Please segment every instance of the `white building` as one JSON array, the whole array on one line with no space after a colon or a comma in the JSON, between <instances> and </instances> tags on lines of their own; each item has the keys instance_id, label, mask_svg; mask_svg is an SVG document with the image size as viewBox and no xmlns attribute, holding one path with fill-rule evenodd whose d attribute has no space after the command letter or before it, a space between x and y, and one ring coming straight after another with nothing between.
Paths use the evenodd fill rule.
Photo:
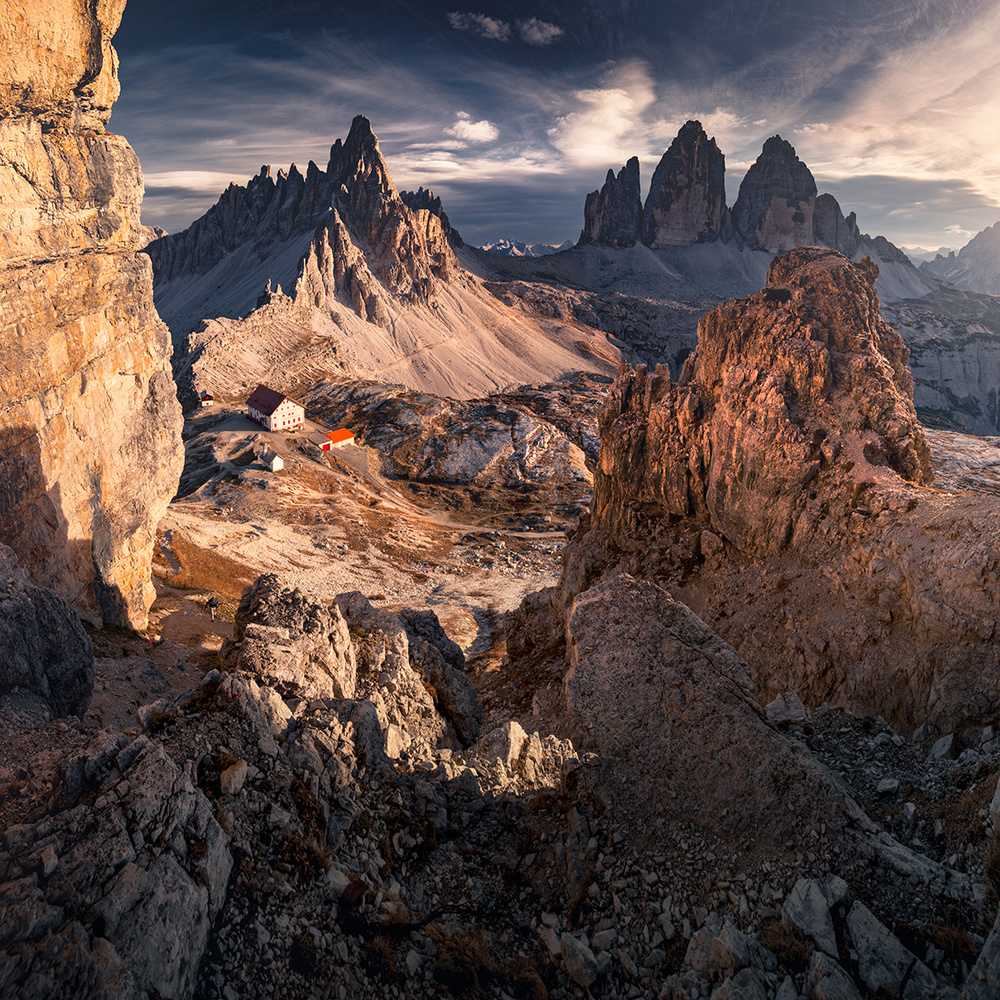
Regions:
<instances>
[{"instance_id":1,"label":"white building","mask_svg":"<svg viewBox=\"0 0 1000 1000\"><path fill-rule=\"evenodd\" d=\"M261 461L273 472L277 472L282 470L284 466L283 459L271 450L267 449L261 454Z\"/></svg>"},{"instance_id":2,"label":"white building","mask_svg":"<svg viewBox=\"0 0 1000 1000\"><path fill-rule=\"evenodd\" d=\"M262 425L270 431L286 431L302 427L304 420L304 407L288 397L261 384L254 391L247 401L247 410L249 418Z\"/></svg>"}]
</instances>

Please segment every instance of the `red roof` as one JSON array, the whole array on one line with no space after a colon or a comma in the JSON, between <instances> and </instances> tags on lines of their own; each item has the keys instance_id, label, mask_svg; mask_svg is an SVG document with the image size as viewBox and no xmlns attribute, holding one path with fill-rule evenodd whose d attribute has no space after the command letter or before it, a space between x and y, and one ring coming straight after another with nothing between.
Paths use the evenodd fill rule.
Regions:
<instances>
[{"instance_id":1,"label":"red roof","mask_svg":"<svg viewBox=\"0 0 1000 1000\"><path fill-rule=\"evenodd\" d=\"M288 397L260 383L247 401L247 405L267 416L271 415Z\"/></svg>"},{"instance_id":2,"label":"red roof","mask_svg":"<svg viewBox=\"0 0 1000 1000\"><path fill-rule=\"evenodd\" d=\"M353 432L345 428L342 428L335 431L327 432L325 436L330 439L331 443L337 444L354 439L355 435Z\"/></svg>"}]
</instances>

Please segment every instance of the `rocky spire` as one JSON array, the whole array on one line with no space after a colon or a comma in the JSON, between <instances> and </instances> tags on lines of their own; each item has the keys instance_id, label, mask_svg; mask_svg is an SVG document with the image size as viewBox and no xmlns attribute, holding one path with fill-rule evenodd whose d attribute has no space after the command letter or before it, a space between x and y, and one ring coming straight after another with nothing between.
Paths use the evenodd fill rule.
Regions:
<instances>
[{"instance_id":1,"label":"rocky spire","mask_svg":"<svg viewBox=\"0 0 1000 1000\"><path fill-rule=\"evenodd\" d=\"M639 239L642 211L639 178L639 159L633 156L621 170L616 178L613 171L609 169L603 189L588 194L585 205L585 222L579 244L594 243L621 248L633 246Z\"/></svg>"},{"instance_id":2,"label":"rocky spire","mask_svg":"<svg viewBox=\"0 0 1000 1000\"><path fill-rule=\"evenodd\" d=\"M854 212L845 218L837 201L831 194L823 194L816 197L813 215L813 226L814 244L831 247L852 258L857 254L859 248L860 233Z\"/></svg>"},{"instance_id":3,"label":"rocky spire","mask_svg":"<svg viewBox=\"0 0 1000 1000\"><path fill-rule=\"evenodd\" d=\"M653 249L684 246L728 236L729 221L725 197L725 160L714 139L710 139L698 121L688 121L680 130L655 170L642 216L642 241Z\"/></svg>"},{"instance_id":4,"label":"rocky spire","mask_svg":"<svg viewBox=\"0 0 1000 1000\"><path fill-rule=\"evenodd\" d=\"M813 215L817 189L813 176L806 165L800 161L791 145L776 134L766 141L761 154L744 177L732 214L733 225L747 247L779 253L796 247L814 245Z\"/></svg>"}]
</instances>

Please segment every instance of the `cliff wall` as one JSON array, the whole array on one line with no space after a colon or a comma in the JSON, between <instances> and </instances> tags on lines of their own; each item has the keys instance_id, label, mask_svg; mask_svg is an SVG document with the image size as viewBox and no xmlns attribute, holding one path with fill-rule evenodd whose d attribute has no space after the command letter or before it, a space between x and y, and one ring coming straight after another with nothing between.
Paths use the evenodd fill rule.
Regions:
<instances>
[{"instance_id":1,"label":"cliff wall","mask_svg":"<svg viewBox=\"0 0 1000 1000\"><path fill-rule=\"evenodd\" d=\"M138 252L145 240L140 220L142 177L137 158L125 140L104 130L118 89L116 57L110 43L124 8L124 0L99 0L95 3L11 0L0 28L0 369L0 540L13 548L36 585L56 590L88 618L136 627L144 627L151 598L150 567L156 525L175 490L182 465L181 416L169 367L170 339L153 306L150 260Z\"/></svg>"}]
</instances>

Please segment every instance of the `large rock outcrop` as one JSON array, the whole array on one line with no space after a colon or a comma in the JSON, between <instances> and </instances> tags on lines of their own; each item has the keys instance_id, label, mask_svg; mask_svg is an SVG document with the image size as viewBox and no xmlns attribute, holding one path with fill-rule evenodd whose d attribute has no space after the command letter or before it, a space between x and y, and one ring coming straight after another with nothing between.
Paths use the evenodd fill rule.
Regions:
<instances>
[{"instance_id":1,"label":"large rock outcrop","mask_svg":"<svg viewBox=\"0 0 1000 1000\"><path fill-rule=\"evenodd\" d=\"M725 195L725 159L714 139L709 138L698 121L688 121L680 130L655 169L642 215L642 242L654 249L681 247L722 237L731 238L731 228Z\"/></svg>"},{"instance_id":2,"label":"large rock outcrop","mask_svg":"<svg viewBox=\"0 0 1000 1000\"><path fill-rule=\"evenodd\" d=\"M83 713L91 700L95 668L91 641L75 613L62 598L50 591L32 587L9 547L0 544L0 695L19 688L39 695L56 716Z\"/></svg>"},{"instance_id":3,"label":"large rock outcrop","mask_svg":"<svg viewBox=\"0 0 1000 1000\"><path fill-rule=\"evenodd\" d=\"M563 583L563 606L602 575L623 570L666 580L674 597L687 603L750 662L761 701L793 689L810 705L825 701L884 716L910 728L928 720L943 729L994 721L1000 700L1000 671L992 651L1000 598L1000 540L986 501L924 489L932 481L928 449L914 410L906 347L880 318L874 284L878 269L869 259L857 264L826 248L801 248L775 260L763 291L713 310L699 324L699 343L675 385L665 369L623 371L601 416L601 447L592 516L569 549Z\"/></svg>"},{"instance_id":4,"label":"large rock outcrop","mask_svg":"<svg viewBox=\"0 0 1000 1000\"><path fill-rule=\"evenodd\" d=\"M579 239L580 244L595 243L620 248L634 246L639 237L642 215L638 157L632 157L622 168L617 176L609 169L606 180L601 190L588 194L586 199L584 228Z\"/></svg>"},{"instance_id":5,"label":"large rock outcrop","mask_svg":"<svg viewBox=\"0 0 1000 1000\"><path fill-rule=\"evenodd\" d=\"M13 548L37 586L54 589L88 618L142 627L153 596L150 573L155 527L176 487L182 464L179 409L169 368L170 340L154 309L149 260L137 252L145 239L139 216L143 184L138 161L125 140L104 130L118 89L115 54L109 43L125 7L121 0L91 4L42 4L13 0L0 27L0 233L0 320L4 332L0 359L5 375L0 391L0 540Z\"/></svg>"},{"instance_id":6,"label":"large rock outcrop","mask_svg":"<svg viewBox=\"0 0 1000 1000\"><path fill-rule=\"evenodd\" d=\"M734 227L747 246L779 254L795 247L813 245L813 214L817 193L816 184L809 169L797 156L789 143L776 135L766 140L761 154L744 177L732 214Z\"/></svg>"}]
</instances>

